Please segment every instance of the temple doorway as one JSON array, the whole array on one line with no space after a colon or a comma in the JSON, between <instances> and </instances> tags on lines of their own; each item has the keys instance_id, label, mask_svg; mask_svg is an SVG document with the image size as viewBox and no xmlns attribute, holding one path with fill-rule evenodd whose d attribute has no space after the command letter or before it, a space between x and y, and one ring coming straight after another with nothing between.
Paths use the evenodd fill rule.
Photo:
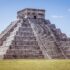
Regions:
<instances>
[{"instance_id":1,"label":"temple doorway","mask_svg":"<svg viewBox=\"0 0 70 70\"><path fill-rule=\"evenodd\" d=\"M36 19L36 16L34 16L34 19Z\"/></svg>"}]
</instances>

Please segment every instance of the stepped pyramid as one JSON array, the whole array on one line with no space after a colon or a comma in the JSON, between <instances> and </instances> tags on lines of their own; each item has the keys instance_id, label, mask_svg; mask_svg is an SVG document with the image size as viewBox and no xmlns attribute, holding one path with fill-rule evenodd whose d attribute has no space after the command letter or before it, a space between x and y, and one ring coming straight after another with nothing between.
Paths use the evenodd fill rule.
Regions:
<instances>
[{"instance_id":1,"label":"stepped pyramid","mask_svg":"<svg viewBox=\"0 0 70 70\"><path fill-rule=\"evenodd\" d=\"M27 8L25 9L24 9L20 11L17 12L17 20L12 22L11 23L0 35L0 58L3 59L69 59L70 57L70 38L67 37L66 34L62 33L60 29L56 28L57 27L53 24L51 24L51 22L49 20L45 19L45 10L41 9L37 9Z\"/></svg>"}]
</instances>

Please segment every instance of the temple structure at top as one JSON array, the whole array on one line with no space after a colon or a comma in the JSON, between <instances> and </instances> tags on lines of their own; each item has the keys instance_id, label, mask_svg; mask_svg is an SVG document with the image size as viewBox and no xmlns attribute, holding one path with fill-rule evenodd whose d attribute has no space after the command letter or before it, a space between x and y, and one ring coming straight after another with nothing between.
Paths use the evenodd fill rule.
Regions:
<instances>
[{"instance_id":1,"label":"temple structure at top","mask_svg":"<svg viewBox=\"0 0 70 70\"><path fill-rule=\"evenodd\" d=\"M41 9L35 9L27 8L23 10L17 12L18 15L17 18L35 18L33 19L40 18L45 18L45 10Z\"/></svg>"}]
</instances>

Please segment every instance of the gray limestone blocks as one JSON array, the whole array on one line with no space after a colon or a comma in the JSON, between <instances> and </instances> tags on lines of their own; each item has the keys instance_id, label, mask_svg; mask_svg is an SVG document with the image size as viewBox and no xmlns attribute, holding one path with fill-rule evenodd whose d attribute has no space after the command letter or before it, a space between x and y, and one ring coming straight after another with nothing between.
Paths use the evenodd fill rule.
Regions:
<instances>
[{"instance_id":1,"label":"gray limestone blocks","mask_svg":"<svg viewBox=\"0 0 70 70\"><path fill-rule=\"evenodd\" d=\"M17 13L18 20L14 22L13 22L9 25L5 31L0 34L0 58L3 59L70 59L70 38L67 37L66 34L62 33L60 29L57 29L55 25L53 23L52 25L50 21L45 19L45 10L39 9L31 9L27 8L27 9L22 10Z\"/></svg>"}]
</instances>

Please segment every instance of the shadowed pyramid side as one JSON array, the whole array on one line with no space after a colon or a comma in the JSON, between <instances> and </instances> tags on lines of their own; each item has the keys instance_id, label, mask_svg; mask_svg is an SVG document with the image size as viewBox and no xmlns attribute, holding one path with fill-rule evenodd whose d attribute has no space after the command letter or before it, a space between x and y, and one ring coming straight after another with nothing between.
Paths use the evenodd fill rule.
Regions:
<instances>
[{"instance_id":1,"label":"shadowed pyramid side","mask_svg":"<svg viewBox=\"0 0 70 70\"><path fill-rule=\"evenodd\" d=\"M48 23L45 24L45 21L44 23L45 19L35 19L37 20L33 19L31 19L29 20L33 28L37 38L39 45L43 51L45 59L46 58L48 57L50 59L54 59L59 58L59 59L63 58L67 58L62 49L60 48L58 48L60 47L56 45L57 40L56 40L55 36L51 30L49 26L47 26ZM58 43L59 43L59 42L58 41Z\"/></svg>"}]
</instances>

